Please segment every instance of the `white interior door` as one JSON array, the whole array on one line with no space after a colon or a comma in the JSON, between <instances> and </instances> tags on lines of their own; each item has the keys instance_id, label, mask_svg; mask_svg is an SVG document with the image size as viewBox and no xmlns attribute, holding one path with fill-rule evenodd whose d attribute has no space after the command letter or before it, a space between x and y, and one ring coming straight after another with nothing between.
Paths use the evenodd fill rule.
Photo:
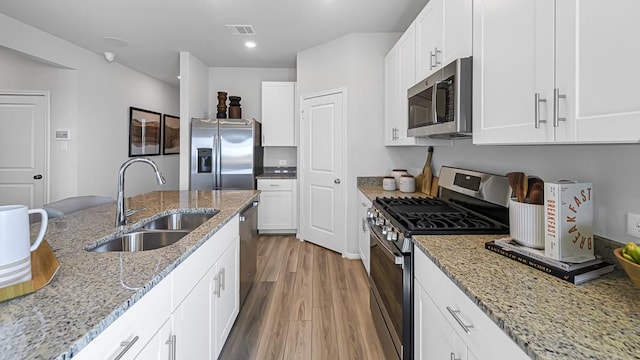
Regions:
<instances>
[{"instance_id":1,"label":"white interior door","mask_svg":"<svg viewBox=\"0 0 640 360\"><path fill-rule=\"evenodd\" d=\"M346 202L343 181L344 131L343 92L339 91L302 99L301 108L302 112L301 119L302 139L301 143L302 171L302 202L301 206L302 218L302 238L339 253L344 253L345 243L345 212Z\"/></svg>"},{"instance_id":2,"label":"white interior door","mask_svg":"<svg viewBox=\"0 0 640 360\"><path fill-rule=\"evenodd\" d=\"M34 208L40 207L46 202L46 165L47 137L47 110L48 102L44 95L6 95L0 95L0 205L21 204Z\"/></svg>"}]
</instances>

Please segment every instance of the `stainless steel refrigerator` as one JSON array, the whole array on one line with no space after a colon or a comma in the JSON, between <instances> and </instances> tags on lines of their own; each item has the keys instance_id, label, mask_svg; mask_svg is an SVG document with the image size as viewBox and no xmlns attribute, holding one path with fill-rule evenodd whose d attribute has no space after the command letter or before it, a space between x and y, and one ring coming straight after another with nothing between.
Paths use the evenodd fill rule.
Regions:
<instances>
[{"instance_id":1,"label":"stainless steel refrigerator","mask_svg":"<svg viewBox=\"0 0 640 360\"><path fill-rule=\"evenodd\" d=\"M191 171L190 190L255 189L256 183L255 176L261 174L263 170L263 149L261 145L261 124L254 119L201 119L193 118L191 124Z\"/></svg>"}]
</instances>

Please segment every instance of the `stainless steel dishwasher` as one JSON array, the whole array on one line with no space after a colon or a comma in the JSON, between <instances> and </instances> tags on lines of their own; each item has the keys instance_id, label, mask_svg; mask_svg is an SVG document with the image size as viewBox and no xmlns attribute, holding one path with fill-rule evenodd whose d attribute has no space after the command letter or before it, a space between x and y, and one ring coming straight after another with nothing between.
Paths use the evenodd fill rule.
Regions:
<instances>
[{"instance_id":1,"label":"stainless steel dishwasher","mask_svg":"<svg viewBox=\"0 0 640 360\"><path fill-rule=\"evenodd\" d=\"M259 202L259 197L250 204L245 207L240 213L240 307L242 307L245 301L249 291L255 279L257 268L257 239L258 235L257 224L257 209Z\"/></svg>"}]
</instances>

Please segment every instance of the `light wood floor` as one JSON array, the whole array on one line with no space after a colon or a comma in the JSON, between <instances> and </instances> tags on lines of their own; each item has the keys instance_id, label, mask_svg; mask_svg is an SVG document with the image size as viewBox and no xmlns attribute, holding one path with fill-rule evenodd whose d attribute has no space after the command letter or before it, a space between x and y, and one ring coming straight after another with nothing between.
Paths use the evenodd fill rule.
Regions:
<instances>
[{"instance_id":1,"label":"light wood floor","mask_svg":"<svg viewBox=\"0 0 640 360\"><path fill-rule=\"evenodd\" d=\"M360 260L348 260L333 252L307 242L301 242L293 236L261 236L258 241L258 265L257 278L239 315L219 359L235 360L246 359L376 359L384 359L380 343L375 331L369 308L369 290L366 272Z\"/></svg>"}]
</instances>

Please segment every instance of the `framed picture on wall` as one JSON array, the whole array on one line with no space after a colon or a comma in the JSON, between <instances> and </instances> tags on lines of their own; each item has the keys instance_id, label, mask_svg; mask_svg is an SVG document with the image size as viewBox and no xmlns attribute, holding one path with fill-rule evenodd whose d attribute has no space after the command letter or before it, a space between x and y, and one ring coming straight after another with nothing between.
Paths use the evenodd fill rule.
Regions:
<instances>
[{"instance_id":1,"label":"framed picture on wall","mask_svg":"<svg viewBox=\"0 0 640 360\"><path fill-rule=\"evenodd\" d=\"M129 145L129 157L140 156L145 156L160 155L161 135L161 114L159 113L133 107L130 107Z\"/></svg>"},{"instance_id":2,"label":"framed picture on wall","mask_svg":"<svg viewBox=\"0 0 640 360\"><path fill-rule=\"evenodd\" d=\"M163 144L163 154L167 155L170 154L180 154L180 118L175 116L164 114L164 122L163 131L164 135Z\"/></svg>"}]
</instances>

